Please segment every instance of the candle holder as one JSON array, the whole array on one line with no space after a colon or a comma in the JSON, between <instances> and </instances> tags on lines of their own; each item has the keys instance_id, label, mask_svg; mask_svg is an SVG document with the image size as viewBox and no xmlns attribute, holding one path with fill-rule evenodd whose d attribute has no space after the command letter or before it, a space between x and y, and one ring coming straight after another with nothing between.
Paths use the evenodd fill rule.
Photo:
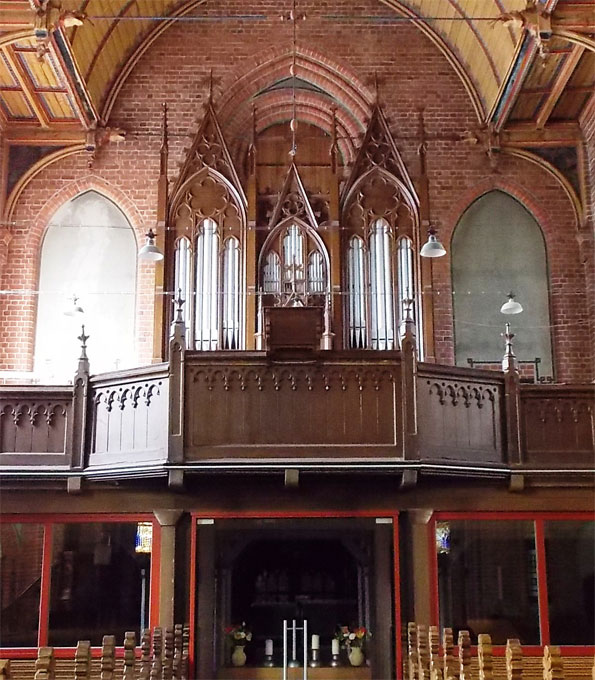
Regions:
<instances>
[{"instance_id":1,"label":"candle holder","mask_svg":"<svg viewBox=\"0 0 595 680\"><path fill-rule=\"evenodd\" d=\"M341 665L339 659L339 655L338 653L336 654L332 654L331 659L330 666L333 667L338 667Z\"/></svg>"},{"instance_id":2,"label":"candle holder","mask_svg":"<svg viewBox=\"0 0 595 680\"><path fill-rule=\"evenodd\" d=\"M296 659L291 659L290 661L289 659L288 666L290 668L299 668L300 666L300 662Z\"/></svg>"},{"instance_id":3,"label":"candle holder","mask_svg":"<svg viewBox=\"0 0 595 680\"><path fill-rule=\"evenodd\" d=\"M266 654L265 657L263 665L265 667L270 668L274 667L273 655L271 654Z\"/></svg>"},{"instance_id":4,"label":"candle holder","mask_svg":"<svg viewBox=\"0 0 595 680\"><path fill-rule=\"evenodd\" d=\"M309 662L309 667L314 668L320 667L321 666L320 657L320 650L317 648L312 648L311 651L311 659Z\"/></svg>"}]
</instances>

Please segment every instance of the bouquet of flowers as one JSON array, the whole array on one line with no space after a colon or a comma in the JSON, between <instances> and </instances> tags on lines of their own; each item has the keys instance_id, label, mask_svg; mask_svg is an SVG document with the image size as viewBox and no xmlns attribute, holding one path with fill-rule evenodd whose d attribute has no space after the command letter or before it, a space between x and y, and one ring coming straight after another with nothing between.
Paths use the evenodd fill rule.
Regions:
<instances>
[{"instance_id":1,"label":"bouquet of flowers","mask_svg":"<svg viewBox=\"0 0 595 680\"><path fill-rule=\"evenodd\" d=\"M347 626L337 626L334 638L339 640L340 645L345 647L348 649L352 647L358 647L363 648L366 640L367 640L371 637L371 633L363 626L351 628Z\"/></svg>"},{"instance_id":2,"label":"bouquet of flowers","mask_svg":"<svg viewBox=\"0 0 595 680\"><path fill-rule=\"evenodd\" d=\"M252 640L252 634L247 627L245 621L240 624L232 625L225 628L225 634L233 646L244 646Z\"/></svg>"}]
</instances>

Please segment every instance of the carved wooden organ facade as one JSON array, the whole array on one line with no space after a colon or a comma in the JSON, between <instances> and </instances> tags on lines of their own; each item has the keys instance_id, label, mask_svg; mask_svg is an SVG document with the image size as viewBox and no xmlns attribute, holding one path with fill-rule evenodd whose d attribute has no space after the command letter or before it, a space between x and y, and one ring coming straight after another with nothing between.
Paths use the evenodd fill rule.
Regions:
<instances>
[{"instance_id":1,"label":"carved wooden organ facade","mask_svg":"<svg viewBox=\"0 0 595 680\"><path fill-rule=\"evenodd\" d=\"M333 120L330 135L313 125L301 124L297 135L284 123L253 134L240 169L235 166L219 125L213 104L209 100L201 124L165 205L163 221L166 226L165 288L182 301L188 349L203 350L264 349L264 310L268 307L317 307L323 328L321 349L398 350L398 329L407 308L419 321L421 305L415 291L420 217L418 198L380 107L375 106L351 173L345 174ZM168 163L165 127L161 174ZM173 310L165 310L165 328L172 322Z\"/></svg>"}]
</instances>

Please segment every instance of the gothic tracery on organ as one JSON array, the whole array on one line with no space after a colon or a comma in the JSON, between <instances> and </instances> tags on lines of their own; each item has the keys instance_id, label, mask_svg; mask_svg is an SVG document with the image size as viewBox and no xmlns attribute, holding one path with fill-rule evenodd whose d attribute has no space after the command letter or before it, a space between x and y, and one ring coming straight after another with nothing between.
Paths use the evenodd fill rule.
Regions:
<instances>
[{"instance_id":1,"label":"gothic tracery on organ","mask_svg":"<svg viewBox=\"0 0 595 680\"><path fill-rule=\"evenodd\" d=\"M334 348L398 350L399 325L403 320L407 299L418 324L421 320L416 278L420 217L419 200L379 104L373 105L368 126L349 175L341 170L334 124L329 131L305 123L300 124L298 136L283 123L252 134L247 175L243 184L222 133L212 101L208 101L200 127L173 186L169 202L167 280L172 289L186 301L184 312L188 346L199 350L250 349L263 328L263 309L274 306L319 308L326 338L333 336Z\"/></svg>"}]
</instances>

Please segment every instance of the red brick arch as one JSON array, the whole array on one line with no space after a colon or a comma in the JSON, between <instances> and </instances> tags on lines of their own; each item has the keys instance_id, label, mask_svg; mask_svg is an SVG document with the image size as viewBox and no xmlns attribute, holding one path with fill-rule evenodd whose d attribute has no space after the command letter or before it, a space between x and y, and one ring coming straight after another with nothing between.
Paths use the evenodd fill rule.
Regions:
<instances>
[{"instance_id":1,"label":"red brick arch","mask_svg":"<svg viewBox=\"0 0 595 680\"><path fill-rule=\"evenodd\" d=\"M323 90L329 98L314 92L299 91L298 95L300 99L299 118L330 131L330 111L332 102L336 104L338 123L345 136L354 138L363 133L373 100L372 91L364 85L354 72L312 50L298 47L295 56L296 76L309 82ZM267 126L287 119L287 108L291 100L291 93L282 91L267 93L261 97L255 96L262 90L283 78L289 77L294 58L292 50L276 48L262 54L247 64L246 71L228 89L228 96L222 101L218 111L219 119L230 139L236 137L246 126L252 115L252 103L260 110L260 104L269 109L266 121ZM277 118L271 117L270 99L275 99L284 105L278 107ZM302 104L318 111L318 115L304 113ZM343 153L349 152L349 147L344 145ZM309 121L305 116L310 115Z\"/></svg>"},{"instance_id":2,"label":"red brick arch","mask_svg":"<svg viewBox=\"0 0 595 680\"><path fill-rule=\"evenodd\" d=\"M586 309L585 296L586 292L585 281L580 262L579 244L577 240L579 224L575 207L555 177L543 167L536 177L535 169L528 171L531 181L524 184L519 173L514 180L501 175L492 175L462 191L453 204L442 223L440 235L447 248L448 255L433 269L433 286L439 297L435 299L435 312L440 318L439 325L445 341L441 360L452 357L454 349L452 315L452 282L450 276L450 246L455 229L464 213L475 200L492 191L502 191L521 203L534 217L541 229L544 237L548 267L548 283L552 332L552 350L557 379L563 381L577 378L569 367L568 357L577 352L579 347L588 345L588 330L584 324ZM518 171L525 165L518 157L515 162L521 161ZM543 199L547 197L555 198L555 203ZM582 379L590 373L586 369L582 375ZM542 175L542 183L537 181Z\"/></svg>"},{"instance_id":3,"label":"red brick arch","mask_svg":"<svg viewBox=\"0 0 595 680\"><path fill-rule=\"evenodd\" d=\"M39 250L46 230L51 219L61 207L76 197L88 191L95 191L112 201L124 214L133 230L137 243L141 243L144 236L145 227L139 211L127 195L98 175L90 172L87 176L71 181L58 190L46 201L29 228L26 242L28 250Z\"/></svg>"},{"instance_id":4,"label":"red brick arch","mask_svg":"<svg viewBox=\"0 0 595 680\"><path fill-rule=\"evenodd\" d=\"M24 190L20 201L16 204L13 216L16 226L15 233L10 245L9 263L3 277L3 287L15 293L6 296L2 302L2 313L4 321L0 330L0 347L5 348L0 355L0 368L25 371L32 370L33 365L37 311L37 291L39 287L39 277L42 241L48 225L58 209L80 194L92 190L112 201L122 210L133 230L137 243L142 243L145 228L141 214L134 203L126 194L92 171L75 180L67 181L44 201L39 209L31 210L28 215L26 195L34 180ZM137 292L135 321L137 328L137 352L139 360L149 363L152 352L152 344L144 341L152 329L154 274L154 265L139 262L137 273ZM10 343L5 340L18 328L19 343Z\"/></svg>"},{"instance_id":5,"label":"red brick arch","mask_svg":"<svg viewBox=\"0 0 595 680\"><path fill-rule=\"evenodd\" d=\"M453 205L445 223L449 234L449 241L451 241L456 227L466 210L480 197L492 191L501 191L509 195L520 203L533 215L543 232L547 248L548 235L554 234L556 230L546 206L541 203L527 188L517 183L507 180L503 177L492 176L464 190Z\"/></svg>"}]
</instances>

